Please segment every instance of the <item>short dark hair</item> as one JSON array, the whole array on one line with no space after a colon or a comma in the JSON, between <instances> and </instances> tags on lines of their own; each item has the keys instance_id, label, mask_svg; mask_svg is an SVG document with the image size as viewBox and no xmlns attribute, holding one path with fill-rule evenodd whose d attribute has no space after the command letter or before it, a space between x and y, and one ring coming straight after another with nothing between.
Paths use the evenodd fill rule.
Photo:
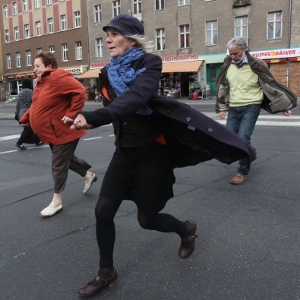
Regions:
<instances>
[{"instance_id":1,"label":"short dark hair","mask_svg":"<svg viewBox=\"0 0 300 300\"><path fill-rule=\"evenodd\" d=\"M43 51L45 52L41 52L35 55L35 59L40 58L45 66L46 67L50 65L51 65L53 69L57 69L58 67L57 61L55 57L52 52L48 51Z\"/></svg>"}]
</instances>

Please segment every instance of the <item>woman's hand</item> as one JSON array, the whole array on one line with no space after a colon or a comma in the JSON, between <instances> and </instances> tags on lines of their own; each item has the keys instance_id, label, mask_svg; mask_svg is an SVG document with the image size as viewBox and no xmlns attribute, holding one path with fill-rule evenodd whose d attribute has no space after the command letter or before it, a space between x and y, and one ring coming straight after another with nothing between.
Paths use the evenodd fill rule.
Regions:
<instances>
[{"instance_id":1,"label":"woman's hand","mask_svg":"<svg viewBox=\"0 0 300 300\"><path fill-rule=\"evenodd\" d=\"M92 126L88 124L87 123L85 118L82 114L78 114L73 123L73 125L71 125L70 129L75 129L79 130L84 129L90 129Z\"/></svg>"},{"instance_id":2,"label":"woman's hand","mask_svg":"<svg viewBox=\"0 0 300 300\"><path fill-rule=\"evenodd\" d=\"M73 119L66 116L65 116L60 120L64 121L62 122L66 124L67 123L72 123L74 120Z\"/></svg>"},{"instance_id":3,"label":"woman's hand","mask_svg":"<svg viewBox=\"0 0 300 300\"><path fill-rule=\"evenodd\" d=\"M25 123L18 123L23 127L30 127L30 126L29 122Z\"/></svg>"}]
</instances>

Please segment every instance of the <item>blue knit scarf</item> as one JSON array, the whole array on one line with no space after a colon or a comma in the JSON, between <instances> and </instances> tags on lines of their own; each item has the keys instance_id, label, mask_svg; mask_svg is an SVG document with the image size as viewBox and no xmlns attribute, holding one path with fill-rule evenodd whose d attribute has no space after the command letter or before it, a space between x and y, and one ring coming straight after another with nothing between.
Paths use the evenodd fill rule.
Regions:
<instances>
[{"instance_id":1,"label":"blue knit scarf","mask_svg":"<svg viewBox=\"0 0 300 300\"><path fill-rule=\"evenodd\" d=\"M131 67L132 62L134 62L145 54L145 50L134 47L126 51L121 55L115 58L112 58L107 66L108 74L108 78L110 83L114 89L118 97L127 90L134 82L137 76L142 73L147 69L143 68L136 71ZM138 114L145 115L150 115L153 111L147 106L135 112Z\"/></svg>"}]
</instances>

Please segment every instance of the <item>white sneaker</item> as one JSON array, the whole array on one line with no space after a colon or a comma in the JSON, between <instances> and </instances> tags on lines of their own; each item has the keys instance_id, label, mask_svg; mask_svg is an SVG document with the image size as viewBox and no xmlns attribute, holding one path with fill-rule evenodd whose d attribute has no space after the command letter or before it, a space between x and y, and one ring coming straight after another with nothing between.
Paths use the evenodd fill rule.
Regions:
<instances>
[{"instance_id":1,"label":"white sneaker","mask_svg":"<svg viewBox=\"0 0 300 300\"><path fill-rule=\"evenodd\" d=\"M63 209L63 205L61 204L59 205L55 207L54 207L50 205L41 211L39 214L41 217L50 217L54 215Z\"/></svg>"},{"instance_id":2,"label":"white sneaker","mask_svg":"<svg viewBox=\"0 0 300 300\"><path fill-rule=\"evenodd\" d=\"M83 192L85 195L88 192L91 187L94 181L95 182L96 182L98 178L95 173L92 173L91 178L86 181L85 182L85 186Z\"/></svg>"}]
</instances>

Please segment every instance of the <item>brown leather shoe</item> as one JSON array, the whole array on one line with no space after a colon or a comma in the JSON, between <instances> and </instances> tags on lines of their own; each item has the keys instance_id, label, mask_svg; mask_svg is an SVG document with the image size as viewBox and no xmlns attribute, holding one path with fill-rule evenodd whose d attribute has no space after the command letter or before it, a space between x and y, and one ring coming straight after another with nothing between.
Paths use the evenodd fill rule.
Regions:
<instances>
[{"instance_id":1,"label":"brown leather shoe","mask_svg":"<svg viewBox=\"0 0 300 300\"><path fill-rule=\"evenodd\" d=\"M193 220L189 220L185 222L188 222L191 227L193 232L191 236L187 238L182 238L181 241L181 245L179 249L179 256L182 258L186 258L190 256L193 252L195 248L195 240L197 237L196 233L195 235L197 229L197 225L195 221Z\"/></svg>"},{"instance_id":2,"label":"brown leather shoe","mask_svg":"<svg viewBox=\"0 0 300 300\"><path fill-rule=\"evenodd\" d=\"M108 286L112 287L118 276L118 274L116 270L114 269L112 276L108 279L105 279L101 278L98 274L94 279L94 280L88 283L80 289L78 290L78 294L84 297L89 297L95 295L104 287L110 285Z\"/></svg>"},{"instance_id":3,"label":"brown leather shoe","mask_svg":"<svg viewBox=\"0 0 300 300\"><path fill-rule=\"evenodd\" d=\"M239 185L243 183L246 179L246 177L239 174L238 174L232 179L231 179L230 183L234 185Z\"/></svg>"}]
</instances>

